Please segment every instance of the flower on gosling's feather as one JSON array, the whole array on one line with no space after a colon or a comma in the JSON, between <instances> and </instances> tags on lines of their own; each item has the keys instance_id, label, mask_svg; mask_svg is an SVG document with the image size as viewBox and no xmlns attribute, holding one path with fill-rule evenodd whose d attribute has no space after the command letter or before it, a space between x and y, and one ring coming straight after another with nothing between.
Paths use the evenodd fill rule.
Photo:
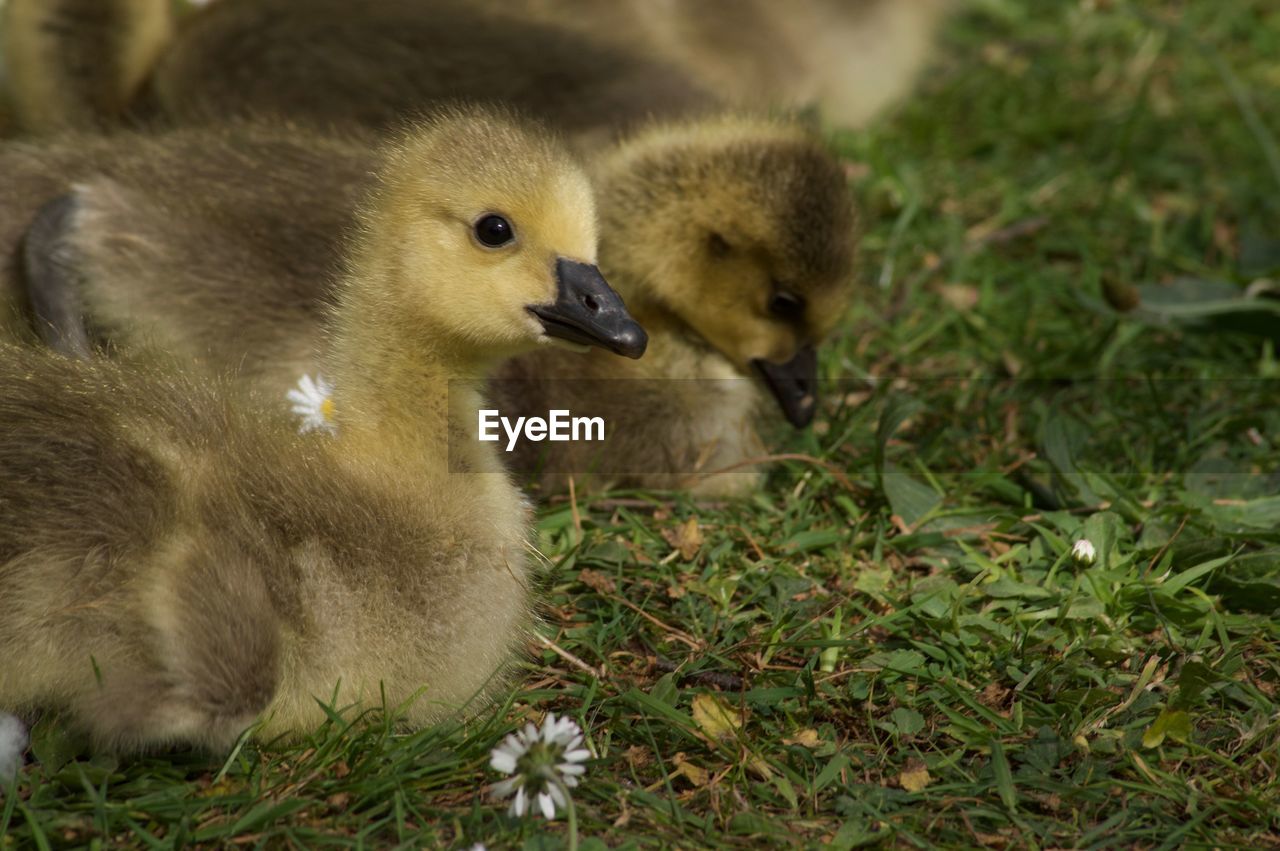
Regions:
<instances>
[{"instance_id":1,"label":"flower on gosling's feather","mask_svg":"<svg viewBox=\"0 0 1280 851\"><path fill-rule=\"evenodd\" d=\"M314 381L310 375L303 375L298 382L296 388L288 391L287 398L292 404L292 412L300 418L299 433L304 434L314 431L324 431L330 434L336 434L337 429L333 417L332 384L318 374Z\"/></svg>"}]
</instances>

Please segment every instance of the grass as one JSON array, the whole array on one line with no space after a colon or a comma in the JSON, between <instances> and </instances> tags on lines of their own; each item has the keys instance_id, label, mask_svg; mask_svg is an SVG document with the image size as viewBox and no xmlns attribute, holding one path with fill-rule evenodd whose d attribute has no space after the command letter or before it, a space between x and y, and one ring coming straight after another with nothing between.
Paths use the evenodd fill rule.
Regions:
<instances>
[{"instance_id":1,"label":"grass","mask_svg":"<svg viewBox=\"0 0 1280 851\"><path fill-rule=\"evenodd\" d=\"M740 505L712 506L665 494L618 494L543 508L539 544L554 564L545 575L545 637L509 702L463 727L402 735L382 720L320 728L308 744L283 751L245 747L224 763L186 754L122 762L79 756L52 730L40 735L40 756L0 805L0 847L352 846L566 847L567 824L509 819L486 795L488 750L518 724L552 710L580 721L596 756L575 801L580 846L719 846L1280 847L1280 411L1274 338L1164 327L1111 309L1141 286L1185 279L1245 285L1261 273L1279 231L1280 13L1266 0L1224 3L983 0L955 21L918 97L872 129L838 138L866 215L860 301L825 361L832 406L812 433L785 436L782 448L829 462L779 464L761 495ZM1097 545L1097 563L1079 566L1068 553L1080 536Z\"/></svg>"}]
</instances>

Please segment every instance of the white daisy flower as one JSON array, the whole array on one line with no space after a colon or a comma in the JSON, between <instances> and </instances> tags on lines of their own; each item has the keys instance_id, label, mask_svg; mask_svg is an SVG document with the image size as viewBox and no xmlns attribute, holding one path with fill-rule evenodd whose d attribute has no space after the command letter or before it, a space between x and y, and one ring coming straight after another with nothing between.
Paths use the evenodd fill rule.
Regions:
<instances>
[{"instance_id":1,"label":"white daisy flower","mask_svg":"<svg viewBox=\"0 0 1280 851\"><path fill-rule=\"evenodd\" d=\"M304 434L314 431L323 431L336 435L336 424L333 417L332 384L318 374L314 381L310 375L303 375L298 382L296 388L288 391L287 398L292 404L292 412L300 418L299 433Z\"/></svg>"},{"instance_id":2,"label":"white daisy flower","mask_svg":"<svg viewBox=\"0 0 1280 851\"><path fill-rule=\"evenodd\" d=\"M1071 554L1072 559L1078 564L1084 566L1088 566L1094 564L1096 560L1096 552L1093 544L1087 539L1081 539L1076 541L1072 549Z\"/></svg>"},{"instance_id":3,"label":"white daisy flower","mask_svg":"<svg viewBox=\"0 0 1280 851\"><path fill-rule=\"evenodd\" d=\"M0 797L3 797L4 789L22 763L22 755L28 744L27 729L17 717L0 712Z\"/></svg>"},{"instance_id":4,"label":"white daisy flower","mask_svg":"<svg viewBox=\"0 0 1280 851\"><path fill-rule=\"evenodd\" d=\"M540 729L530 723L517 733L510 735L491 752L491 767L499 772L513 776L493 786L493 793L500 799L515 794L508 812L514 816L524 816L527 811L535 808L548 820L554 819L558 810L567 810L569 803L568 789L578 786L578 778L586 772L581 763L590 757L589 751L582 747L584 738L581 728L569 718L557 718L554 713L549 713Z\"/></svg>"}]
</instances>

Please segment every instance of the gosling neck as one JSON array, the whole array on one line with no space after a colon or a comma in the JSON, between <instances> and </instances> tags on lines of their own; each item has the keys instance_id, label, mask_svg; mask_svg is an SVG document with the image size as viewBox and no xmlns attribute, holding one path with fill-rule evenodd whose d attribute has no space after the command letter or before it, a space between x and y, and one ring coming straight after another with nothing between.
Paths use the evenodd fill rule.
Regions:
<instances>
[{"instance_id":1,"label":"gosling neck","mask_svg":"<svg viewBox=\"0 0 1280 851\"><path fill-rule=\"evenodd\" d=\"M390 304L379 302L366 303L355 296L361 291L349 284L340 290L339 306L331 326L325 370L334 382L334 413L342 452L361 459L382 460L399 469L442 474L451 470L487 471L498 468L496 459L472 438L477 408L481 407L483 382L496 363L478 357L450 340L448 333L410 321ZM454 455L450 464L451 439Z\"/></svg>"}]
</instances>

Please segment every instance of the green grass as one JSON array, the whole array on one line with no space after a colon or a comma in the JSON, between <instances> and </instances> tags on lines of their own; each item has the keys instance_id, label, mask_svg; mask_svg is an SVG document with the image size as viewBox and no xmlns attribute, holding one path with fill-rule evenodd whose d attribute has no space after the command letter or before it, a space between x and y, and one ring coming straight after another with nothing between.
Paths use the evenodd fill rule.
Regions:
<instances>
[{"instance_id":1,"label":"green grass","mask_svg":"<svg viewBox=\"0 0 1280 851\"><path fill-rule=\"evenodd\" d=\"M246 746L225 764L189 754L131 761L77 759L52 736L0 808L0 847L233 845L565 847L567 823L511 820L485 794L488 750L516 725L552 709L580 721L596 756L575 801L580 847L726 845L1105 847L1280 847L1280 403L1274 339L1157 326L1110 309L1136 286L1187 278L1248 285L1280 238L1280 11L1269 1L1124 3L985 0L953 23L919 97L869 131L840 137L866 215L861 299L824 367L843 382L821 427L782 444L847 471L796 462L778 466L757 498L728 507L638 493L548 506L540 516L541 547L554 563L545 576L545 635L562 653L540 646L507 704L463 728L399 735L378 719L353 729L326 726L305 746L279 752ZM696 719L711 693L742 723L720 738ZM703 542L687 559L668 540L695 517ZM1098 545L1098 563L1079 567L1067 553L1082 535Z\"/></svg>"}]
</instances>

